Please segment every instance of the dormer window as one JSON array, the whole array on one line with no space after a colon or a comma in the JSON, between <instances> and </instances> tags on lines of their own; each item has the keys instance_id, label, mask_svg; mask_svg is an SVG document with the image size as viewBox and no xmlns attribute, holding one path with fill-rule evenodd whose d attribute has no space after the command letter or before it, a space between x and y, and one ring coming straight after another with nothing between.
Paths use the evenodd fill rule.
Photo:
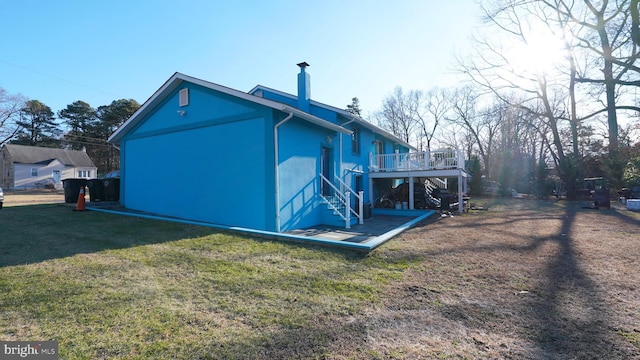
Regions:
<instances>
[{"instance_id":1,"label":"dormer window","mask_svg":"<svg viewBox=\"0 0 640 360\"><path fill-rule=\"evenodd\" d=\"M179 106L183 107L189 105L189 90L188 88L184 88L179 91Z\"/></svg>"}]
</instances>

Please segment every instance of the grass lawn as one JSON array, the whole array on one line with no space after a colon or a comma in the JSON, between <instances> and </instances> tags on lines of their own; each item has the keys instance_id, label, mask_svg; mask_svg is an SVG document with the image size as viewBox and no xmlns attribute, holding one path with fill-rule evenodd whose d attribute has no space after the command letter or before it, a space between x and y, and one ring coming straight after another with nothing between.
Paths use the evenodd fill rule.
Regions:
<instances>
[{"instance_id":1,"label":"grass lawn","mask_svg":"<svg viewBox=\"0 0 640 360\"><path fill-rule=\"evenodd\" d=\"M589 210L565 203L503 200L490 204L490 209L448 218L430 219L369 254L235 236L200 227L93 212L72 212L71 207L57 204L4 207L0 212L0 340L58 340L61 359L174 359L249 359L312 358L322 359L507 358L602 358L617 359L640 358L640 214L619 210Z\"/></svg>"},{"instance_id":2,"label":"grass lawn","mask_svg":"<svg viewBox=\"0 0 640 360\"><path fill-rule=\"evenodd\" d=\"M410 266L411 260L399 259L392 262L375 253L368 256L350 252L238 237L213 232L205 228L91 212L73 212L70 207L59 205L7 207L0 214L0 313L0 340L58 340L61 358L183 358L299 358L322 357L337 339L350 338L357 344L363 340L362 329L349 324L364 308L379 301L386 285L401 278L402 272Z\"/></svg>"}]
</instances>

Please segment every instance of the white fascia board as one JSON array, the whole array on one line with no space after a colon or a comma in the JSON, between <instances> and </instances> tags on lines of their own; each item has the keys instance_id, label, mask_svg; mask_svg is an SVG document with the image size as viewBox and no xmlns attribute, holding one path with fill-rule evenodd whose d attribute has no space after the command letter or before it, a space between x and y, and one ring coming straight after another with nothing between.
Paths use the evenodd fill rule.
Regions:
<instances>
[{"instance_id":1,"label":"white fascia board","mask_svg":"<svg viewBox=\"0 0 640 360\"><path fill-rule=\"evenodd\" d=\"M216 91L220 92L245 100L255 103L277 110L292 113L297 117L325 128L335 131L347 134L351 134L353 132L340 126L305 112L284 105L284 104L259 97L234 89L179 73L176 73L168 80L117 130L109 137L108 142L118 142L132 126L152 109L158 100L162 100L167 93L172 91L184 81L188 82Z\"/></svg>"},{"instance_id":2,"label":"white fascia board","mask_svg":"<svg viewBox=\"0 0 640 360\"><path fill-rule=\"evenodd\" d=\"M182 82L177 80L179 80L181 74L176 72L148 99L143 103L139 109L108 138L107 143L115 143L119 141L133 125L135 125L138 119L142 118L149 111L150 111L157 100L162 98L162 95L167 92L168 89L172 90Z\"/></svg>"}]
</instances>

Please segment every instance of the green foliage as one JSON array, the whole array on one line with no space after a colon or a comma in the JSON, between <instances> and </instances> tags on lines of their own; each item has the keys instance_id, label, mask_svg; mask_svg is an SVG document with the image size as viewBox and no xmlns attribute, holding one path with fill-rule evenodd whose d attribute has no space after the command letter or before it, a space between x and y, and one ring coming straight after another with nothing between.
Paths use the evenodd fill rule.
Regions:
<instances>
[{"instance_id":1,"label":"green foliage","mask_svg":"<svg viewBox=\"0 0 640 360\"><path fill-rule=\"evenodd\" d=\"M470 188L470 196L478 196L482 195L483 184L482 177L482 170L480 162L478 156L472 156L469 161L469 165L468 170L471 175Z\"/></svg>"},{"instance_id":2,"label":"green foliage","mask_svg":"<svg viewBox=\"0 0 640 360\"><path fill-rule=\"evenodd\" d=\"M540 159L536 168L535 183L535 196L542 196L550 194L551 192L547 185L548 183L547 179L548 173L545 158Z\"/></svg>"},{"instance_id":3,"label":"green foliage","mask_svg":"<svg viewBox=\"0 0 640 360\"><path fill-rule=\"evenodd\" d=\"M615 188L622 188L623 178L627 161L625 158L625 154L621 151L612 149L607 156L603 156L603 161L605 168L605 175L608 183Z\"/></svg>"},{"instance_id":4,"label":"green foliage","mask_svg":"<svg viewBox=\"0 0 640 360\"><path fill-rule=\"evenodd\" d=\"M49 106L37 100L31 100L26 102L25 106L20 111L20 120L15 122L21 129L17 134L16 139L10 142L16 144L34 146L55 147L59 146L59 137L62 132L55 121L54 114Z\"/></svg>"},{"instance_id":5,"label":"green foliage","mask_svg":"<svg viewBox=\"0 0 640 360\"><path fill-rule=\"evenodd\" d=\"M347 111L352 114L357 116L360 117L362 116L362 111L360 107L359 99L357 97L353 97L355 98L352 98L352 103L349 105L347 105Z\"/></svg>"},{"instance_id":6,"label":"green foliage","mask_svg":"<svg viewBox=\"0 0 640 360\"><path fill-rule=\"evenodd\" d=\"M622 180L624 187L640 186L640 157L635 157L637 158L630 159L625 166Z\"/></svg>"},{"instance_id":7,"label":"green foliage","mask_svg":"<svg viewBox=\"0 0 640 360\"><path fill-rule=\"evenodd\" d=\"M139 109L140 105L134 99L122 99L113 101L110 105L97 107L97 115L100 120L100 125L98 129L95 129L106 139L121 125L127 120Z\"/></svg>"},{"instance_id":8,"label":"green foliage","mask_svg":"<svg viewBox=\"0 0 640 360\"><path fill-rule=\"evenodd\" d=\"M65 142L71 145L71 149L79 150L92 142L90 138L87 138L88 134L93 126L95 126L96 119L96 111L87 103L83 101L77 101L69 105L64 109L58 112L58 117L64 121L70 128L70 130L65 136Z\"/></svg>"}]
</instances>

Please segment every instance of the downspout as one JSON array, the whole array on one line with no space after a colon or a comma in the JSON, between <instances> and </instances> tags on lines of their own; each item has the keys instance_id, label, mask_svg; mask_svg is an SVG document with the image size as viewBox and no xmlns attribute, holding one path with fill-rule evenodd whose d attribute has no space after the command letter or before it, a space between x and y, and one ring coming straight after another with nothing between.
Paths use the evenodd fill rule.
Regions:
<instances>
[{"instance_id":1,"label":"downspout","mask_svg":"<svg viewBox=\"0 0 640 360\"><path fill-rule=\"evenodd\" d=\"M293 112L289 111L287 116L279 122L274 126L274 160L275 164L274 168L275 178L275 192L276 214L276 232L281 233L280 216L280 210L279 187L279 151L278 128L293 117Z\"/></svg>"},{"instance_id":2,"label":"downspout","mask_svg":"<svg viewBox=\"0 0 640 360\"><path fill-rule=\"evenodd\" d=\"M343 172L344 172L343 165L343 138L342 138L344 134L340 132L340 155L339 159L340 163L340 176L341 180L344 175ZM343 127L357 120L353 119L352 119L343 124L339 126Z\"/></svg>"}]
</instances>

